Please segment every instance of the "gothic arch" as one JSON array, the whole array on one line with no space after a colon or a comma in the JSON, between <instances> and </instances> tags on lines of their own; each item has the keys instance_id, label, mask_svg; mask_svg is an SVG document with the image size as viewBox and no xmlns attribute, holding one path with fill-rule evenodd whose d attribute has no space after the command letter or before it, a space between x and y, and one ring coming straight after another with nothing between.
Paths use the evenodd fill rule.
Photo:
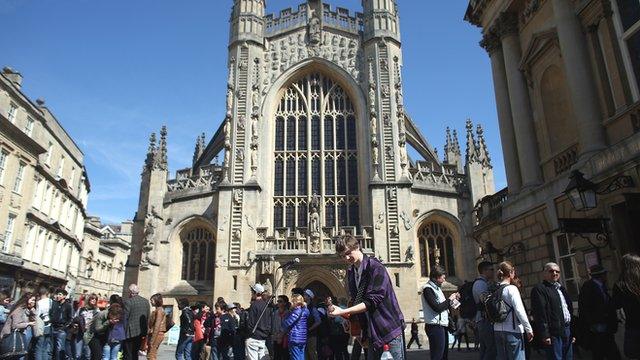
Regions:
<instances>
[{"instance_id":1,"label":"gothic arch","mask_svg":"<svg viewBox=\"0 0 640 360\"><path fill-rule=\"evenodd\" d=\"M369 211L369 196L366 185L366 181L370 178L369 170L370 158L370 145L366 138L369 130L365 96L362 90L353 78L344 69L329 61L319 58L311 58L300 62L281 74L271 86L265 97L266 101L262 103L261 115L264 120L260 122L261 132L264 136L260 143L264 144L260 151L261 163L272 164L276 145L275 115L282 96L289 86L306 75L314 73L318 73L332 81L344 90L345 94L351 101L354 111L356 127L355 134L358 153L357 170L359 181L357 188L360 197L359 202L358 217L363 220ZM275 179L275 167L271 165L266 167L266 186L270 191L274 191ZM270 206L269 215L269 223L274 225L274 209Z\"/></svg>"},{"instance_id":2,"label":"gothic arch","mask_svg":"<svg viewBox=\"0 0 640 360\"><path fill-rule=\"evenodd\" d=\"M169 279L168 284L175 284L182 280L187 281L194 281L203 283L207 286L213 286L215 267L216 254L217 250L216 228L210 220L202 216L189 216L183 219L172 229L169 238L169 251L167 264L174 264L166 269L169 274ZM187 253L185 256L185 249Z\"/></svg>"},{"instance_id":3,"label":"gothic arch","mask_svg":"<svg viewBox=\"0 0 640 360\"><path fill-rule=\"evenodd\" d=\"M345 286L345 280L338 279L338 276L331 272L326 267L314 266L313 267L305 268L300 273L297 279L285 289L287 294L291 293L291 290L296 287L304 288L310 284L317 281L323 284L338 298L347 297L347 292ZM346 269L344 273L346 274Z\"/></svg>"},{"instance_id":4,"label":"gothic arch","mask_svg":"<svg viewBox=\"0 0 640 360\"><path fill-rule=\"evenodd\" d=\"M451 254L446 253L447 249L441 249L441 256L444 258L450 257L446 262L451 262L456 272L454 276L461 274L465 268L464 259L462 255L462 246L463 240L466 236L463 225L458 218L450 213L442 210L431 210L418 216L415 222L415 240L414 247L416 256L415 259L418 267L417 271L425 277L425 270L428 275L429 268L434 265L430 261L423 261L424 254L421 253L421 236L425 237L422 232L425 226L432 224L437 224L446 228L451 238ZM422 269L424 262L426 262L426 269ZM428 246L426 243L422 246ZM433 249L425 249L429 251Z\"/></svg>"}]
</instances>

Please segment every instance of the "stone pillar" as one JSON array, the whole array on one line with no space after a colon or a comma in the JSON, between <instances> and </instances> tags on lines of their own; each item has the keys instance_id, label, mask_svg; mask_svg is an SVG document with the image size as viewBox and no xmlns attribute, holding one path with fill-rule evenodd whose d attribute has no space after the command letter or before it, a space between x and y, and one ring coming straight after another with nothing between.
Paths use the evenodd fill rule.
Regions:
<instances>
[{"instance_id":1,"label":"stone pillar","mask_svg":"<svg viewBox=\"0 0 640 360\"><path fill-rule=\"evenodd\" d=\"M497 20L497 32L500 36L504 58L505 70L509 96L519 162L524 189L529 188L542 183L539 153L537 146L536 135L526 79L519 67L521 60L521 51L518 33L518 19L515 13L502 13Z\"/></svg>"},{"instance_id":2,"label":"stone pillar","mask_svg":"<svg viewBox=\"0 0 640 360\"><path fill-rule=\"evenodd\" d=\"M506 75L504 57L499 37L490 31L484 35L480 45L488 52L491 62L499 127L503 154L507 179L508 192L514 194L519 192L522 186L522 181L519 162L510 101Z\"/></svg>"},{"instance_id":3,"label":"stone pillar","mask_svg":"<svg viewBox=\"0 0 640 360\"><path fill-rule=\"evenodd\" d=\"M580 156L602 149L607 145L601 121L602 115L598 96L587 47L586 39L582 31L582 27L574 9L572 2L565 0L553 0L552 3L560 47L565 66L567 80L573 107L577 119L580 144Z\"/></svg>"}]
</instances>

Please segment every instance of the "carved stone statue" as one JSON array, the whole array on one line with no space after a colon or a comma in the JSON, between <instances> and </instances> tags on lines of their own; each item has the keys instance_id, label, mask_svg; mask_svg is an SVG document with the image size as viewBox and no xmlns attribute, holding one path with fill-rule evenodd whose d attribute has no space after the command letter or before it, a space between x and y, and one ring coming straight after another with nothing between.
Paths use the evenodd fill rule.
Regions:
<instances>
[{"instance_id":1,"label":"carved stone statue","mask_svg":"<svg viewBox=\"0 0 640 360\"><path fill-rule=\"evenodd\" d=\"M377 136L377 118L375 114L376 113L372 113L370 117L370 130L371 134L372 140L373 142Z\"/></svg>"},{"instance_id":2,"label":"carved stone statue","mask_svg":"<svg viewBox=\"0 0 640 360\"><path fill-rule=\"evenodd\" d=\"M309 233L312 238L318 238L320 235L320 219L318 211L320 204L320 198L318 195L314 194L310 204L310 212L309 229Z\"/></svg>"},{"instance_id":3,"label":"carved stone statue","mask_svg":"<svg viewBox=\"0 0 640 360\"><path fill-rule=\"evenodd\" d=\"M232 87L228 87L226 99L226 115L229 119L232 115L234 99L234 92Z\"/></svg>"},{"instance_id":4,"label":"carved stone statue","mask_svg":"<svg viewBox=\"0 0 640 360\"><path fill-rule=\"evenodd\" d=\"M322 39L322 30L321 21L319 15L314 10L309 20L309 26L308 24L309 31L309 42L313 45L317 45L321 43Z\"/></svg>"},{"instance_id":5,"label":"carved stone statue","mask_svg":"<svg viewBox=\"0 0 640 360\"><path fill-rule=\"evenodd\" d=\"M376 108L376 98L375 85L369 87L369 102L370 112L374 113Z\"/></svg>"},{"instance_id":6,"label":"carved stone statue","mask_svg":"<svg viewBox=\"0 0 640 360\"><path fill-rule=\"evenodd\" d=\"M406 262L413 262L414 260L414 251L412 246L410 245L409 245L405 253L406 259L405 257Z\"/></svg>"},{"instance_id":7,"label":"carved stone statue","mask_svg":"<svg viewBox=\"0 0 640 360\"><path fill-rule=\"evenodd\" d=\"M143 239L143 248L144 256L142 259L142 265L159 265L157 258L158 242L158 238L156 235L156 230L159 223L162 223L162 218L157 212L154 205L152 206L151 211L146 214L144 222Z\"/></svg>"},{"instance_id":8,"label":"carved stone statue","mask_svg":"<svg viewBox=\"0 0 640 360\"><path fill-rule=\"evenodd\" d=\"M223 129L224 137L224 145L225 149L230 150L231 148L231 144L230 129L231 125L230 123L230 119L226 119Z\"/></svg>"}]
</instances>

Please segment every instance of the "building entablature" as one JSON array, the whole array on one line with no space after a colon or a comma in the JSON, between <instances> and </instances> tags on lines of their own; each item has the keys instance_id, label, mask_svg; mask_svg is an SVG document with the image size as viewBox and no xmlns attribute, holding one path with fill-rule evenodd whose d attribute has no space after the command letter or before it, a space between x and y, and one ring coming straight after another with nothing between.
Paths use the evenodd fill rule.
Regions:
<instances>
[{"instance_id":1,"label":"building entablature","mask_svg":"<svg viewBox=\"0 0 640 360\"><path fill-rule=\"evenodd\" d=\"M47 151L39 143L26 134L8 119L4 114L0 114L0 133L8 137L12 140L12 146L18 146L35 160L36 160L39 155L44 153Z\"/></svg>"},{"instance_id":2,"label":"building entablature","mask_svg":"<svg viewBox=\"0 0 640 360\"><path fill-rule=\"evenodd\" d=\"M83 216L83 218L87 216L86 213L85 205L82 201L78 196L78 194L73 193L66 181L66 180L57 176L52 174L47 167L42 166L39 162L35 167L36 172L39 174L66 196L76 205Z\"/></svg>"},{"instance_id":3,"label":"building entablature","mask_svg":"<svg viewBox=\"0 0 640 360\"><path fill-rule=\"evenodd\" d=\"M80 239L77 238L71 231L63 226L57 221L49 218L44 214L38 210L33 208L30 208L26 215L28 220L31 220L38 224L44 228L67 240L72 243L80 251L82 251L83 245Z\"/></svg>"}]
</instances>

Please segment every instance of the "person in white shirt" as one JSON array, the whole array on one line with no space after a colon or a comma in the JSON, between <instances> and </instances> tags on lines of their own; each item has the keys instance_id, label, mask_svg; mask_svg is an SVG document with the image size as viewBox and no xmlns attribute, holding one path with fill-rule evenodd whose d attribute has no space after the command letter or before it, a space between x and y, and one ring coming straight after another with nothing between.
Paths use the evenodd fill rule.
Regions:
<instances>
[{"instance_id":1,"label":"person in white shirt","mask_svg":"<svg viewBox=\"0 0 640 360\"><path fill-rule=\"evenodd\" d=\"M50 296L50 291L47 287L43 286L38 290L39 298L37 302L37 309L36 316L42 320L43 326L43 333L34 340L35 347L34 350L34 360L46 360L51 359L53 350L52 335L52 330L50 322L50 310L53 301Z\"/></svg>"},{"instance_id":2,"label":"person in white shirt","mask_svg":"<svg viewBox=\"0 0 640 360\"><path fill-rule=\"evenodd\" d=\"M501 360L525 360L525 340L522 335L526 333L526 341L530 342L533 338L533 331L524 307L519 290L513 283L515 277L515 267L509 262L503 262L499 264L497 273L502 291L501 295L506 305L510 308L510 312L504 322L494 323L494 331L496 343L496 359Z\"/></svg>"},{"instance_id":3,"label":"person in white shirt","mask_svg":"<svg viewBox=\"0 0 640 360\"><path fill-rule=\"evenodd\" d=\"M481 296L489 290L490 285L494 284L495 275L494 264L488 261L484 261L479 263L477 268L480 275L474 282L472 289L473 298L475 303L477 304L478 310L474 320L477 328L480 346L480 360L492 360L496 358L495 342L493 329L493 325L486 317L482 310L481 301Z\"/></svg>"}]
</instances>

